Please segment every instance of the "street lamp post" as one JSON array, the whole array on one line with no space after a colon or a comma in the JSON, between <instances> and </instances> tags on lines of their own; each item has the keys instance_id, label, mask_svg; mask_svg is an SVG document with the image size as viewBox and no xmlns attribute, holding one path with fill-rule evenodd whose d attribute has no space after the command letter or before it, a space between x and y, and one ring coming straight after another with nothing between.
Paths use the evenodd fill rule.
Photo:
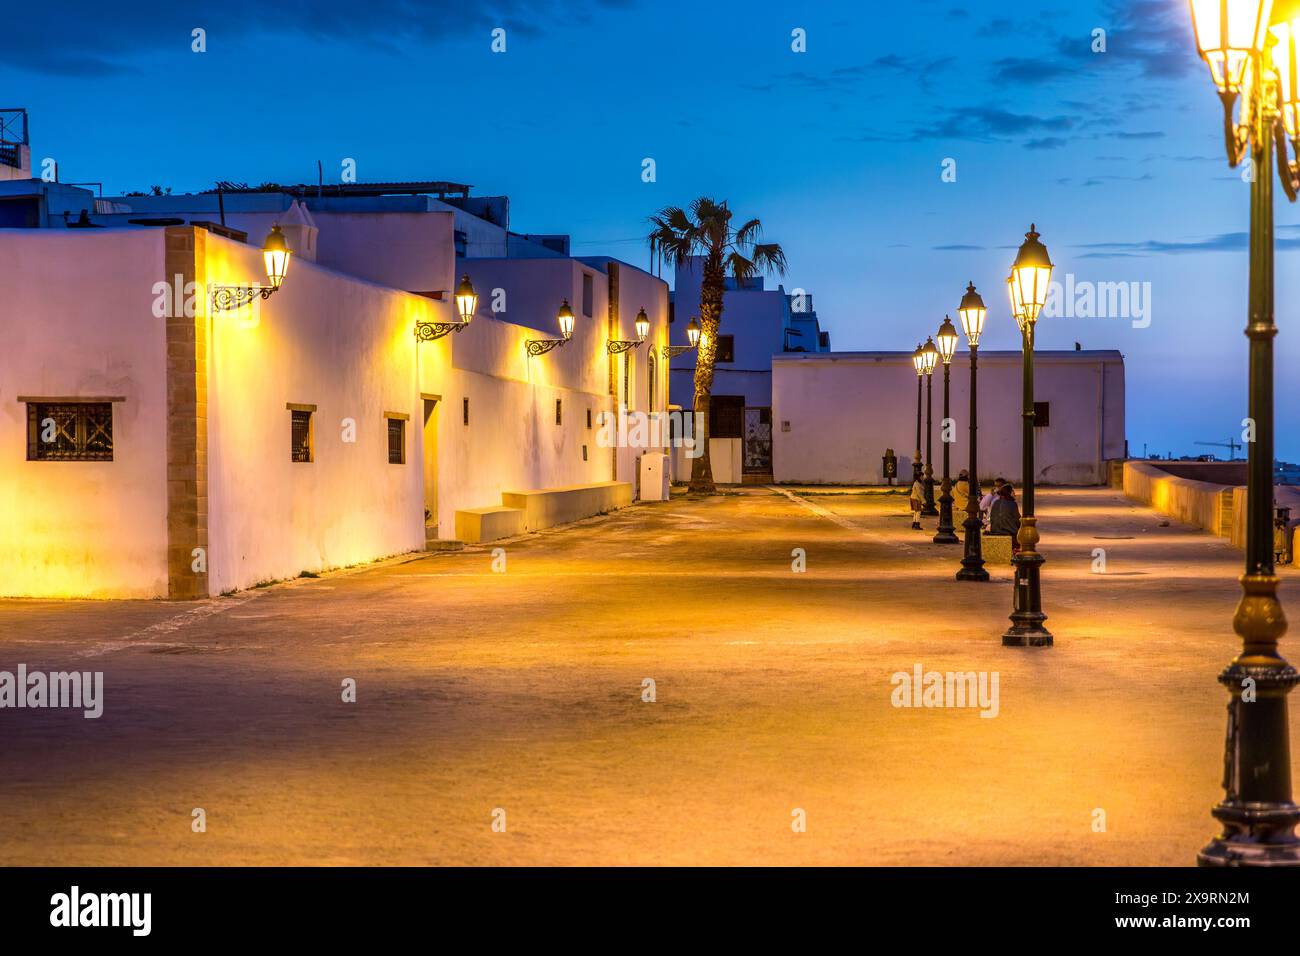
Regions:
<instances>
[{"instance_id":1,"label":"street lamp post","mask_svg":"<svg viewBox=\"0 0 1300 956\"><path fill-rule=\"evenodd\" d=\"M1191 7L1199 53L1209 66L1223 106L1225 139L1230 166L1235 167L1249 155L1251 160L1248 318L1245 332L1249 341L1249 414L1256 433L1248 446L1246 554L1243 593L1232 623L1244 647L1217 678L1230 694L1222 785L1226 795L1212 811L1224 830L1197 854L1201 866L1300 866L1300 844L1295 833L1300 811L1292 799L1287 696L1300 679L1300 675L1279 653L1278 642L1288 626L1277 593L1271 525L1273 494L1273 339L1275 335L1273 275L1273 157L1276 150L1284 194L1294 202L1300 185L1300 169L1289 159L1288 144L1300 156L1300 92L1297 77L1300 18L1296 3L1273 4L1270 0L1193 0ZM1234 118L1234 107L1241 98L1240 119Z\"/></svg>"},{"instance_id":2,"label":"street lamp post","mask_svg":"<svg viewBox=\"0 0 1300 956\"><path fill-rule=\"evenodd\" d=\"M916 484L922 479L923 467L920 461L920 385L926 376L926 351L917 342L917 350L911 354L911 364L917 371L917 449L911 458L911 483ZM915 531L920 531L920 520L914 520L910 527Z\"/></svg>"},{"instance_id":3,"label":"street lamp post","mask_svg":"<svg viewBox=\"0 0 1300 956\"><path fill-rule=\"evenodd\" d=\"M1040 572L1044 559L1036 550L1039 538L1034 507L1035 462L1034 457L1034 430L1035 422L1033 368L1034 333L1037 320L1046 300L1053 265L1033 225L1020 247L1009 279L1012 307L1022 332L1023 372L1022 489L1022 517L1017 539L1021 548L1013 559L1015 566L1014 608L1010 618L1013 626L1002 636L1004 646L1051 646L1054 640L1043 624L1046 618L1041 605Z\"/></svg>"},{"instance_id":4,"label":"street lamp post","mask_svg":"<svg viewBox=\"0 0 1300 956\"><path fill-rule=\"evenodd\" d=\"M970 347L970 382L968 500L964 525L965 529L962 568L955 574L958 581L989 582L989 573L984 567L982 553L980 507L980 485L977 475L977 364L979 343L987 311L982 299L971 281L959 307L959 316Z\"/></svg>"},{"instance_id":5,"label":"street lamp post","mask_svg":"<svg viewBox=\"0 0 1300 956\"><path fill-rule=\"evenodd\" d=\"M926 379L926 451L925 476L923 484L924 496L922 515L928 517L938 516L938 511L935 505L934 492L932 435L933 373L937 363L939 353L932 339L928 338L922 349L923 366Z\"/></svg>"},{"instance_id":6,"label":"street lamp post","mask_svg":"<svg viewBox=\"0 0 1300 956\"><path fill-rule=\"evenodd\" d=\"M952 508L953 502L950 472L950 448L951 442L949 433L950 413L950 373L951 361L955 354L958 341L958 334L949 317L946 316L936 335L938 350L943 366L943 414L941 435L942 451L942 477L938 528L932 540L936 543L950 544L959 542L954 530Z\"/></svg>"}]
</instances>

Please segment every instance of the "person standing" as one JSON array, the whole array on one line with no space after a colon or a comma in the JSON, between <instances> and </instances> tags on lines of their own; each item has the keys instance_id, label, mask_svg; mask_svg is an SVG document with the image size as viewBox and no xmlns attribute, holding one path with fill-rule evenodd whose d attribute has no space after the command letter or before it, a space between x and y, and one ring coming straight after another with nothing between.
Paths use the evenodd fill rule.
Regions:
<instances>
[{"instance_id":1,"label":"person standing","mask_svg":"<svg viewBox=\"0 0 1300 956\"><path fill-rule=\"evenodd\" d=\"M909 502L912 515L912 530L921 530L922 526L920 521L925 499L924 486L920 478L915 478L911 488Z\"/></svg>"}]
</instances>

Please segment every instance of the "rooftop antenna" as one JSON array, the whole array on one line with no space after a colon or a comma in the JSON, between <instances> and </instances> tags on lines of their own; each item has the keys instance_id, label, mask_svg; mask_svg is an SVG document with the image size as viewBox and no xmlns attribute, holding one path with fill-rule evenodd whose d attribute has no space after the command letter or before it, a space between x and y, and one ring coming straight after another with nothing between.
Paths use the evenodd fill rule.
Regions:
<instances>
[{"instance_id":1,"label":"rooftop antenna","mask_svg":"<svg viewBox=\"0 0 1300 956\"><path fill-rule=\"evenodd\" d=\"M217 184L217 196L218 198L220 225L224 228L226 227L225 213L224 208L223 185L220 181Z\"/></svg>"},{"instance_id":2,"label":"rooftop antenna","mask_svg":"<svg viewBox=\"0 0 1300 956\"><path fill-rule=\"evenodd\" d=\"M318 200L322 198L323 184L323 168L322 161L318 159L318 192L317 196Z\"/></svg>"}]
</instances>

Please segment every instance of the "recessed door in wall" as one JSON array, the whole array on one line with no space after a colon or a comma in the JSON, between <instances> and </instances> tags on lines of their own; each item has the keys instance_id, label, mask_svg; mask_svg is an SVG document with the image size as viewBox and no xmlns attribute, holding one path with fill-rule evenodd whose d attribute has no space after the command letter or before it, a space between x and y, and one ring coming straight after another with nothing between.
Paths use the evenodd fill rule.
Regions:
<instances>
[{"instance_id":1,"label":"recessed door in wall","mask_svg":"<svg viewBox=\"0 0 1300 956\"><path fill-rule=\"evenodd\" d=\"M437 408L440 398L426 395L423 398L423 471L425 514L426 540L438 538L437 477L438 444L437 437Z\"/></svg>"}]
</instances>

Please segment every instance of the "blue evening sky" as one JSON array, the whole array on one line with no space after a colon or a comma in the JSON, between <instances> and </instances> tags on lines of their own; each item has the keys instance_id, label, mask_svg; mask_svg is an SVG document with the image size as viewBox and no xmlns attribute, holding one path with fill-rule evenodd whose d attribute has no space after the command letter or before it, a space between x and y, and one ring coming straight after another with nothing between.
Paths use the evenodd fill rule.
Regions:
<instances>
[{"instance_id":1,"label":"blue evening sky","mask_svg":"<svg viewBox=\"0 0 1300 956\"><path fill-rule=\"evenodd\" d=\"M66 181L103 181L106 195L161 183L179 192L208 188L215 180L312 182L320 159L335 182L344 157L355 158L360 180L448 179L474 184L476 194L508 194L517 231L572 233L577 254L608 253L645 266L645 216L703 193L727 199L741 216L758 215L790 258L786 286L809 290L836 349L910 349L954 309L970 278L991 304L988 348L1016 348L1018 337L1004 305L1005 272L1029 221L1036 221L1063 280L1150 283L1150 324L1141 329L1125 318L1049 318L1039 328L1043 348L1119 348L1127 356L1128 433L1133 453L1213 451L1192 444L1238 434L1245 407L1246 184L1223 160L1218 102L1193 50L1186 4L1180 0L997 3L936 0L794 3L672 0L268 2L77 1L7 9L0 37L0 105L30 109L33 159L55 158ZM1300 410L1292 371L1300 354L1300 284L1293 276L1300 217L1278 194L1278 455L1300 459ZM207 53L191 53L191 29L206 29ZM506 53L491 52L493 28L506 29ZM807 52L790 49L795 28L806 30ZM640 179L646 157L656 160L657 182ZM1097 28L1106 30L1106 53L1091 52ZM956 160L956 182L941 179L946 159Z\"/></svg>"}]
</instances>

